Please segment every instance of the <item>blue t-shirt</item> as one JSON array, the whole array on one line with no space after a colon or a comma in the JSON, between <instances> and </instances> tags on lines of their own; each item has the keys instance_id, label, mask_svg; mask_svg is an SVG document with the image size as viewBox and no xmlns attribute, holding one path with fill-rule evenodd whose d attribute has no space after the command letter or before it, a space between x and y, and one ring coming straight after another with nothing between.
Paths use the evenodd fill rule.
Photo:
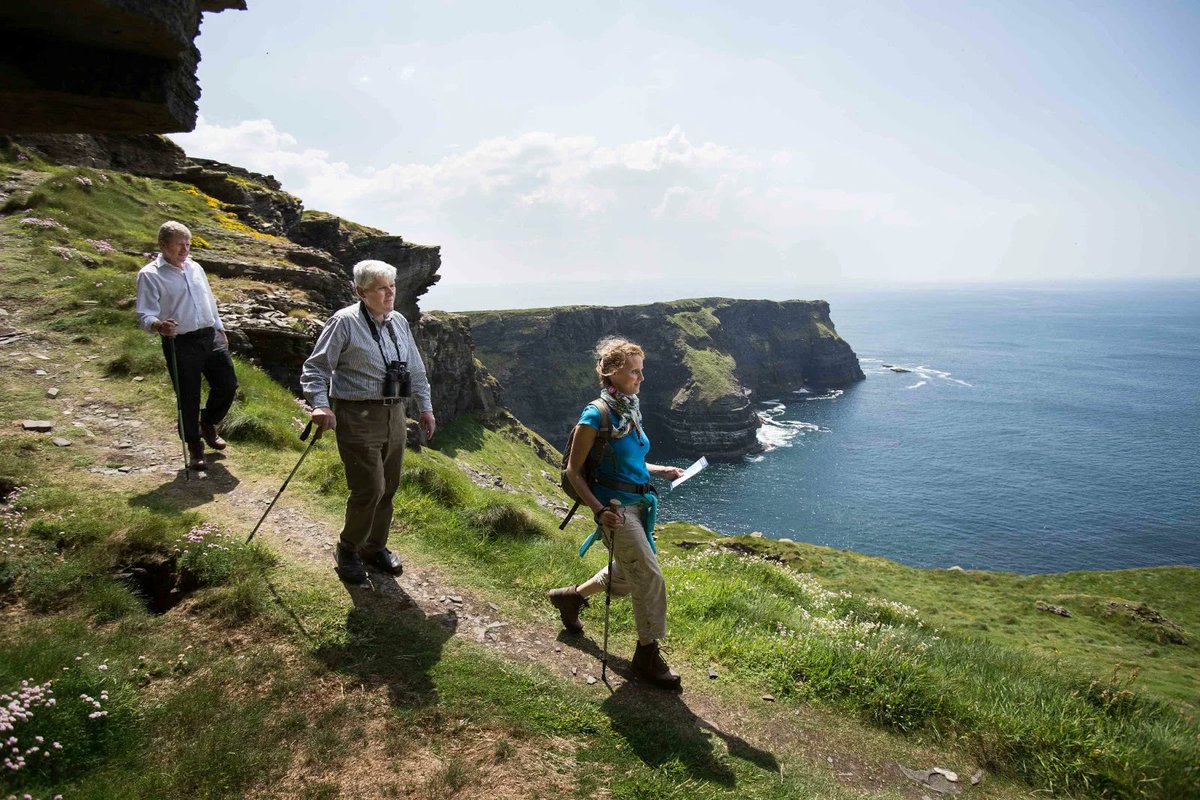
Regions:
<instances>
[{"instance_id":1,"label":"blue t-shirt","mask_svg":"<svg viewBox=\"0 0 1200 800\"><path fill-rule=\"evenodd\" d=\"M650 476L646 467L646 458L650 448L650 443L644 431L638 427L622 438L611 438L606 452L597 470L598 475L607 479L632 484L645 484L650 482ZM598 484L591 488L598 499L607 504L609 500L615 498L624 504L638 501L642 496L617 491ZM600 411L590 403L581 414L579 423L600 430ZM609 423L616 423L616 416L612 415Z\"/></svg>"},{"instance_id":2,"label":"blue t-shirt","mask_svg":"<svg viewBox=\"0 0 1200 800\"><path fill-rule=\"evenodd\" d=\"M609 438L609 445L597 469L598 475L611 480L635 484L650 484L650 476L646 467L646 457L650 448L650 442L639 426L622 438ZM646 534L652 550L657 552L653 535L656 520L657 498L654 494L643 495L623 492L595 483L591 488L596 498L606 505L614 498L623 506L641 503L646 506L644 525ZM600 411L590 402L581 414L578 424L583 424L600 430ZM601 538L599 526L585 540L578 551L582 558L592 544ZM615 417L610 416L610 424L615 421Z\"/></svg>"}]
</instances>

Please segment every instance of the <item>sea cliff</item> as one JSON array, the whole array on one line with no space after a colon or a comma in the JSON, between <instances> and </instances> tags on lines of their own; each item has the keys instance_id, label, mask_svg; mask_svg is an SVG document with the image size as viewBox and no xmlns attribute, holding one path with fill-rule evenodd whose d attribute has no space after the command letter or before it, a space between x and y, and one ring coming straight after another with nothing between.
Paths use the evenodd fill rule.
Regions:
<instances>
[{"instance_id":1,"label":"sea cliff","mask_svg":"<svg viewBox=\"0 0 1200 800\"><path fill-rule=\"evenodd\" d=\"M501 382L502 400L524 422L552 442L560 442L583 406L597 391L591 351L602 336L622 334L645 347L647 381L642 388L642 408L651 424L657 450L718 460L733 460L760 449L756 433L760 421L754 410L755 400L806 387L840 386L864 379L854 351L836 332L827 302L747 300L710 298L621 307L577 307L468 313L479 360Z\"/></svg>"}]
</instances>

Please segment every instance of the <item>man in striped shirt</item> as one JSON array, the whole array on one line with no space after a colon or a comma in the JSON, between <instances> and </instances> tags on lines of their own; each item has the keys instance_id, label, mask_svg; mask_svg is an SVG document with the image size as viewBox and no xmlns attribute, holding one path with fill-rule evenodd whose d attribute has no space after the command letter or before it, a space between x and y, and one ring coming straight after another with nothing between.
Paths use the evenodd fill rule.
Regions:
<instances>
[{"instance_id":1,"label":"man in striped shirt","mask_svg":"<svg viewBox=\"0 0 1200 800\"><path fill-rule=\"evenodd\" d=\"M343 527L335 553L338 574L344 582L361 583L367 579L364 562L394 576L403 573L400 559L386 547L393 510L393 498L399 484L406 437L405 392L403 375L407 376L420 413L418 424L426 438L432 438L437 427L425 368L406 319L394 310L396 270L385 262L370 260L357 263L353 270L355 289L361 301L338 311L329 318L301 372L301 387L313 410L311 419L323 430L334 430L350 493Z\"/></svg>"}]
</instances>

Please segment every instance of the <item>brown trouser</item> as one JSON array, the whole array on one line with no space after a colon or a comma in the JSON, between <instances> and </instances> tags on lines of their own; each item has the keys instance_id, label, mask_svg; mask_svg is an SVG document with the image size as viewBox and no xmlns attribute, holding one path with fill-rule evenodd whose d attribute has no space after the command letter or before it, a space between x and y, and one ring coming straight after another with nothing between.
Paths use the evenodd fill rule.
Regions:
<instances>
[{"instance_id":1,"label":"brown trouser","mask_svg":"<svg viewBox=\"0 0 1200 800\"><path fill-rule=\"evenodd\" d=\"M386 547L393 511L393 499L400 482L406 435L406 417L403 403L387 406L365 402L332 399L332 408L336 417L335 435L349 490L344 523L338 545L353 552L370 553L376 552Z\"/></svg>"},{"instance_id":2,"label":"brown trouser","mask_svg":"<svg viewBox=\"0 0 1200 800\"><path fill-rule=\"evenodd\" d=\"M644 523L645 506L639 504L622 508L623 521L615 530L615 547L611 580L607 565L592 578L608 586L614 596L630 595L639 642L649 642L664 638L666 634L667 599L663 575L645 532ZM605 528L603 532L605 545L612 548L614 539Z\"/></svg>"}]
</instances>

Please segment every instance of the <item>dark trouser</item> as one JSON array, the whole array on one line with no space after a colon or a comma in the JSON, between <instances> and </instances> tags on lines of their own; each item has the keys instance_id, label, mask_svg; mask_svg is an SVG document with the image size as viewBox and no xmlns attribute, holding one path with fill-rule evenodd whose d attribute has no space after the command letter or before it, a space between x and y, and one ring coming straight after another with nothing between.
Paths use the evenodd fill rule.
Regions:
<instances>
[{"instance_id":1,"label":"dark trouser","mask_svg":"<svg viewBox=\"0 0 1200 800\"><path fill-rule=\"evenodd\" d=\"M188 444L198 444L201 440L199 426L201 422L216 425L222 421L231 407L238 385L231 357L227 349L221 345L214 329L206 328L169 339L163 336L162 345L169 374L178 391L182 418L182 436ZM209 396L202 412L200 408L202 376L208 380ZM179 369L176 377L172 362L172 347L175 352L175 364Z\"/></svg>"},{"instance_id":2,"label":"dark trouser","mask_svg":"<svg viewBox=\"0 0 1200 800\"><path fill-rule=\"evenodd\" d=\"M406 418L404 402L389 406L335 399L331 400L336 419L335 433L340 456L344 464L349 494L339 545L347 550L369 554L383 549L387 543L393 511L393 499L399 485L406 440Z\"/></svg>"}]
</instances>

